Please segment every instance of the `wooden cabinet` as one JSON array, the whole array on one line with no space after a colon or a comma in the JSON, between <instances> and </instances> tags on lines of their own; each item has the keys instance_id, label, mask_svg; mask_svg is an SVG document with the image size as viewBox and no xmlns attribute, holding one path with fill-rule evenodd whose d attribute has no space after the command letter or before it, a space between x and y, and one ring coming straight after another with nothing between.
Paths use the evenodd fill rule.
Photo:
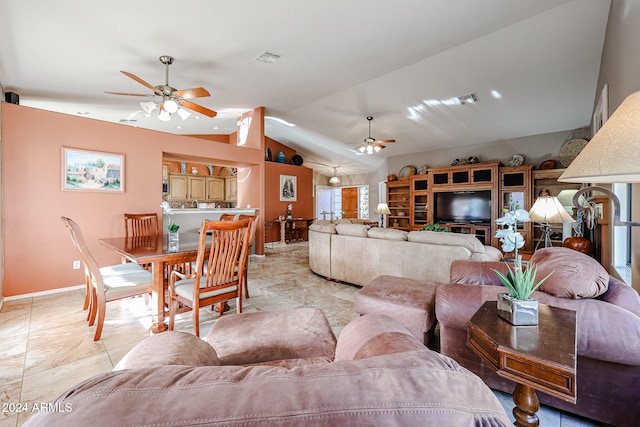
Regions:
<instances>
[{"instance_id":1,"label":"wooden cabinet","mask_svg":"<svg viewBox=\"0 0 640 427\"><path fill-rule=\"evenodd\" d=\"M499 211L498 218L506 212L516 209L523 209L528 211L532 207L531 180L532 165L527 165L523 166L499 167L499 192L500 196L499 201ZM533 248L532 227L531 222L525 223L518 223L518 229L525 240L525 245L519 250L523 253L531 253ZM497 240L495 245L500 245Z\"/></svg>"},{"instance_id":2,"label":"wooden cabinet","mask_svg":"<svg viewBox=\"0 0 640 427\"><path fill-rule=\"evenodd\" d=\"M483 186L490 186L497 181L497 173L499 163L483 163L479 164L463 165L429 169L430 184L434 191L439 188L470 186L476 187Z\"/></svg>"},{"instance_id":3,"label":"wooden cabinet","mask_svg":"<svg viewBox=\"0 0 640 427\"><path fill-rule=\"evenodd\" d=\"M580 189L580 184L558 182L557 180L564 171L564 169L550 169L546 170L536 170L532 171L532 193L531 204L533 204L539 195L543 192L548 192L548 196L556 196L571 215L575 217L572 210L572 198L576 191ZM550 235L553 246L562 246L563 240L563 224L550 224ZM533 247L535 248L542 235L542 226L537 223L532 224L533 236ZM543 247L541 243L540 247Z\"/></svg>"},{"instance_id":4,"label":"wooden cabinet","mask_svg":"<svg viewBox=\"0 0 640 427\"><path fill-rule=\"evenodd\" d=\"M193 176L182 174L173 174L169 173L169 191L168 200L205 200L206 195L205 182L205 177L201 176Z\"/></svg>"},{"instance_id":5,"label":"wooden cabinet","mask_svg":"<svg viewBox=\"0 0 640 427\"><path fill-rule=\"evenodd\" d=\"M169 174L169 191L168 200L187 200L188 188L187 179L187 175L177 174Z\"/></svg>"},{"instance_id":6,"label":"wooden cabinet","mask_svg":"<svg viewBox=\"0 0 640 427\"><path fill-rule=\"evenodd\" d=\"M387 183L387 203L391 213L387 217L387 227L400 229L408 231L411 229L411 202L410 198L411 182L410 180L403 180L399 181L392 181Z\"/></svg>"},{"instance_id":7,"label":"wooden cabinet","mask_svg":"<svg viewBox=\"0 0 640 427\"><path fill-rule=\"evenodd\" d=\"M221 201L225 201L225 179L217 177L206 177L206 200L212 202Z\"/></svg>"},{"instance_id":8,"label":"wooden cabinet","mask_svg":"<svg viewBox=\"0 0 640 427\"><path fill-rule=\"evenodd\" d=\"M428 184L428 175L415 175L411 177L411 230L417 230L422 228L427 224L431 222L430 211L431 204L430 195Z\"/></svg>"},{"instance_id":9,"label":"wooden cabinet","mask_svg":"<svg viewBox=\"0 0 640 427\"><path fill-rule=\"evenodd\" d=\"M225 185L225 200L233 202L237 201L237 176L224 177Z\"/></svg>"}]
</instances>

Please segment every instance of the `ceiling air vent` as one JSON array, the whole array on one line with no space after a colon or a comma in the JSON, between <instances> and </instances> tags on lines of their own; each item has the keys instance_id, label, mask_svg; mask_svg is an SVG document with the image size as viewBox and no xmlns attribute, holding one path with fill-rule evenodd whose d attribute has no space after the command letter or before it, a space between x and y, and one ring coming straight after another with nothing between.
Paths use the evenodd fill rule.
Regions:
<instances>
[{"instance_id":1,"label":"ceiling air vent","mask_svg":"<svg viewBox=\"0 0 640 427\"><path fill-rule=\"evenodd\" d=\"M281 58L281 55L274 53L266 51L260 55L255 59L257 60L266 63L273 63L277 61L277 60Z\"/></svg>"},{"instance_id":2,"label":"ceiling air vent","mask_svg":"<svg viewBox=\"0 0 640 427\"><path fill-rule=\"evenodd\" d=\"M467 95L461 96L459 96L458 99L459 100L461 105L472 104L479 102L479 99L476 93L472 93Z\"/></svg>"},{"instance_id":3,"label":"ceiling air vent","mask_svg":"<svg viewBox=\"0 0 640 427\"><path fill-rule=\"evenodd\" d=\"M137 122L137 120L133 119L120 119L119 121L120 123L129 124L133 124Z\"/></svg>"}]
</instances>

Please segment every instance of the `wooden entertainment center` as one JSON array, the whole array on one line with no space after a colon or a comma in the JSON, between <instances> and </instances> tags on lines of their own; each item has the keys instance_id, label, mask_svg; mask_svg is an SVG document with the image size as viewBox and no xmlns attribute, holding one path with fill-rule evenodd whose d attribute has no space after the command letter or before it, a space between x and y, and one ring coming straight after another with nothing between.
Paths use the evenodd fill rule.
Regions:
<instances>
[{"instance_id":1,"label":"wooden entertainment center","mask_svg":"<svg viewBox=\"0 0 640 427\"><path fill-rule=\"evenodd\" d=\"M500 247L499 240L493 237L499 228L494 221L503 215L504 210L509 210L513 207L529 210L542 189L549 190L552 196L556 196L564 189L578 189L579 185L556 182L563 169L539 170L534 171L532 165L514 166L503 166L497 162L493 163L480 163L427 169L425 174L413 175L399 180L387 182L387 203L391 212L387 217L387 227L400 229L408 231L422 229L425 225L437 223L449 227L450 231L475 235L485 244ZM476 221L440 221L435 208L438 198L445 200L439 193L464 195L468 197L474 194L481 194L486 199L490 196L490 200L485 200L485 204L490 204L490 215L485 214ZM518 225L526 243L522 249L522 253L531 253L540 234L540 227L531 223L523 223ZM562 245L561 241L554 241L554 245Z\"/></svg>"}]
</instances>

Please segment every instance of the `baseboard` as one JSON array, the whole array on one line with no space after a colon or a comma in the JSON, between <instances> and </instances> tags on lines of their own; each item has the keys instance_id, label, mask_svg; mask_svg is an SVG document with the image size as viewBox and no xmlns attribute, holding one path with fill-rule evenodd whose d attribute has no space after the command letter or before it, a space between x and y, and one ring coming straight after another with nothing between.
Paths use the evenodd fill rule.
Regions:
<instances>
[{"instance_id":1,"label":"baseboard","mask_svg":"<svg viewBox=\"0 0 640 427\"><path fill-rule=\"evenodd\" d=\"M21 299L42 296L55 294L74 290L78 290L85 289L87 285L83 284L82 285L70 286L71 287L59 288L50 290L31 293L12 296L4 297L4 301L8 301Z\"/></svg>"}]
</instances>

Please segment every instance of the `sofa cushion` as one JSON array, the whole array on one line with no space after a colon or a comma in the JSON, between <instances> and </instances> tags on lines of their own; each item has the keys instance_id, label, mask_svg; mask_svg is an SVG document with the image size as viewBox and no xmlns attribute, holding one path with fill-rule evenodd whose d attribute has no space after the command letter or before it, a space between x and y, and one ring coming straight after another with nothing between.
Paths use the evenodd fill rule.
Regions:
<instances>
[{"instance_id":1,"label":"sofa cushion","mask_svg":"<svg viewBox=\"0 0 640 427\"><path fill-rule=\"evenodd\" d=\"M375 227L368 230L367 234L369 238L391 240L406 241L408 232L403 230L382 228Z\"/></svg>"},{"instance_id":2,"label":"sofa cushion","mask_svg":"<svg viewBox=\"0 0 640 427\"><path fill-rule=\"evenodd\" d=\"M484 252L486 247L472 234L466 234L447 232L419 231L413 231L408 233L408 240L412 242L454 246L464 246L472 252Z\"/></svg>"},{"instance_id":3,"label":"sofa cushion","mask_svg":"<svg viewBox=\"0 0 640 427\"><path fill-rule=\"evenodd\" d=\"M338 225L336 224L350 224L352 223L350 219L346 219L342 218L343 219L333 219L332 218L331 223Z\"/></svg>"},{"instance_id":4,"label":"sofa cushion","mask_svg":"<svg viewBox=\"0 0 640 427\"><path fill-rule=\"evenodd\" d=\"M367 225L361 224L341 223L336 226L336 230L338 234L351 236L362 237L367 237L367 231L371 228Z\"/></svg>"},{"instance_id":5,"label":"sofa cushion","mask_svg":"<svg viewBox=\"0 0 640 427\"><path fill-rule=\"evenodd\" d=\"M331 234L336 234L336 225L327 220L322 220L312 223L309 227L309 229L313 231Z\"/></svg>"},{"instance_id":6,"label":"sofa cushion","mask_svg":"<svg viewBox=\"0 0 640 427\"><path fill-rule=\"evenodd\" d=\"M596 260L580 252L567 248L552 247L539 250L534 253L530 261L538 266L537 277L541 279L553 273L540 287L540 291L562 298L592 298L600 295L607 291L609 279L609 274Z\"/></svg>"},{"instance_id":7,"label":"sofa cushion","mask_svg":"<svg viewBox=\"0 0 640 427\"><path fill-rule=\"evenodd\" d=\"M298 308L287 310L256 312L225 315L218 319L205 339L216 351L221 365L244 365L298 358L299 359L308 358L332 360L335 352L336 338L327 319L322 310L313 308Z\"/></svg>"},{"instance_id":8,"label":"sofa cushion","mask_svg":"<svg viewBox=\"0 0 640 427\"><path fill-rule=\"evenodd\" d=\"M167 331L160 334L153 335L143 340L125 355L115 367L114 370L131 369L170 365L203 366L215 366L220 365L216 352L212 346L200 338L188 333L175 331Z\"/></svg>"}]
</instances>

